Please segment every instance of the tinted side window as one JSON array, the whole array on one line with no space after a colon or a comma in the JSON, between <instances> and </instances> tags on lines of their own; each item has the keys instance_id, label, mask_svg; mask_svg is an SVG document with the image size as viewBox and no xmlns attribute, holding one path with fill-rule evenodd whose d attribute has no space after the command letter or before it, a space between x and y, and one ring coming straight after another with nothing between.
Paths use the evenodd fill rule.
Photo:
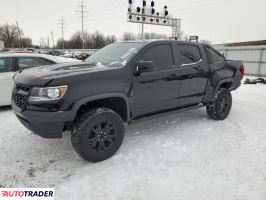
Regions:
<instances>
[{"instance_id":1,"label":"tinted side window","mask_svg":"<svg viewBox=\"0 0 266 200\"><path fill-rule=\"evenodd\" d=\"M0 73L9 72L11 72L12 64L12 58L8 57L6 58L0 58Z\"/></svg>"},{"instance_id":2,"label":"tinted side window","mask_svg":"<svg viewBox=\"0 0 266 200\"><path fill-rule=\"evenodd\" d=\"M45 65L45 60L41 58L35 57L18 57L18 63L19 69L23 69L21 70L25 69L39 66Z\"/></svg>"},{"instance_id":3,"label":"tinted side window","mask_svg":"<svg viewBox=\"0 0 266 200\"><path fill-rule=\"evenodd\" d=\"M55 62L45 59L45 65L50 65L55 64Z\"/></svg>"},{"instance_id":4,"label":"tinted side window","mask_svg":"<svg viewBox=\"0 0 266 200\"><path fill-rule=\"evenodd\" d=\"M219 55L216 51L211 48L207 46L206 49L207 56L209 60L209 63L222 62L225 60L223 56Z\"/></svg>"},{"instance_id":5,"label":"tinted side window","mask_svg":"<svg viewBox=\"0 0 266 200\"><path fill-rule=\"evenodd\" d=\"M33 67L33 58L31 57L18 57L18 65L19 69L23 69L21 70Z\"/></svg>"},{"instance_id":6,"label":"tinted side window","mask_svg":"<svg viewBox=\"0 0 266 200\"><path fill-rule=\"evenodd\" d=\"M171 46L167 44L162 44L164 45L157 45L150 48L145 52L141 58L141 60L146 61L153 61L155 64L156 70L160 70L169 69L173 67L173 59Z\"/></svg>"},{"instance_id":7,"label":"tinted side window","mask_svg":"<svg viewBox=\"0 0 266 200\"><path fill-rule=\"evenodd\" d=\"M178 46L181 56L181 60L182 64L192 64L198 62L202 59L199 48L197 46L184 44L179 44Z\"/></svg>"},{"instance_id":8,"label":"tinted side window","mask_svg":"<svg viewBox=\"0 0 266 200\"><path fill-rule=\"evenodd\" d=\"M35 58L33 58L33 66L35 67L36 66L40 66L45 65L45 60L43 58L37 57Z\"/></svg>"}]
</instances>

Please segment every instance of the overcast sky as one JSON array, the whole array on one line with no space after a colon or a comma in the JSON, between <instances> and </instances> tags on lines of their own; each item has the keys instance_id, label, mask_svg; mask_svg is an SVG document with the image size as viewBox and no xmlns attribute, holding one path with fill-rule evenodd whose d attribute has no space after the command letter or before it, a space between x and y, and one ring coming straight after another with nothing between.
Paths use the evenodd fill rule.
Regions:
<instances>
[{"instance_id":1,"label":"overcast sky","mask_svg":"<svg viewBox=\"0 0 266 200\"><path fill-rule=\"evenodd\" d=\"M209 40L213 43L234 42L252 40L261 40L266 39L266 0L170 0L155 0L155 5L156 9L161 9L163 5L168 5L170 14L182 20L181 25L181 29L188 35L199 35L200 39L205 39ZM81 21L76 12L80 1L76 0L0 0L0 24L8 23L13 25L17 20L19 25L23 30L25 35L31 37L35 44L39 44L40 37L51 37L51 30L54 32L55 40L61 37L61 32L58 23L62 15L66 21L65 35L65 39L69 39L73 32L81 30ZM128 4L128 0L84 0L84 4L87 6L88 16L85 20L85 30L92 32L98 30L106 34L114 34L120 38L123 32L128 31L139 33L139 25L126 22L126 15ZM145 31L167 34L171 34L171 27L161 27L149 25L145 25ZM135 5L141 5L142 0L135 0Z\"/></svg>"}]
</instances>

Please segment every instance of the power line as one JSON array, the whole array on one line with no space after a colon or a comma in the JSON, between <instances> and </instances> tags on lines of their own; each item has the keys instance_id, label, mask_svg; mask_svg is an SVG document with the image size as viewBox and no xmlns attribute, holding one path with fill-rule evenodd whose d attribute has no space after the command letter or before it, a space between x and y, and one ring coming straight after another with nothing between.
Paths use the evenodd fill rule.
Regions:
<instances>
[{"instance_id":1,"label":"power line","mask_svg":"<svg viewBox=\"0 0 266 200\"><path fill-rule=\"evenodd\" d=\"M59 27L61 28L62 34L62 49L64 49L64 29L66 25L66 23L63 17L62 17L59 22Z\"/></svg>"},{"instance_id":2,"label":"power line","mask_svg":"<svg viewBox=\"0 0 266 200\"><path fill-rule=\"evenodd\" d=\"M87 9L86 11L86 5L85 7L83 2L82 0L79 6L78 4L78 9L80 10L77 10L77 13L81 15L79 17L81 18L82 24L82 47L84 50L85 46L85 40L84 35L85 37L84 30L84 18L88 17L86 16L88 13Z\"/></svg>"},{"instance_id":3,"label":"power line","mask_svg":"<svg viewBox=\"0 0 266 200\"><path fill-rule=\"evenodd\" d=\"M120 16L122 15L119 16L114 16L106 18L89 18L90 21L114 21L112 20L120 21L124 21L126 20L120 18L125 16Z\"/></svg>"},{"instance_id":4,"label":"power line","mask_svg":"<svg viewBox=\"0 0 266 200\"><path fill-rule=\"evenodd\" d=\"M237 1L238 0L231 0L215 1L215 2L212 0L207 0L203 2L202 3L204 4L201 4L200 0L197 4L192 4L189 6L190 5L182 7L178 6L174 6L171 8L176 8L178 9L174 9L178 11L184 10L196 8L203 7L203 6L206 7L214 6L219 5L225 3Z\"/></svg>"},{"instance_id":5,"label":"power line","mask_svg":"<svg viewBox=\"0 0 266 200\"><path fill-rule=\"evenodd\" d=\"M169 4L171 7L172 8L181 8L177 10L181 10L186 9L197 7L216 5L218 2L218 6L219 5L221 1L207 0L199 0L187 1L186 3L176 4L172 4L171 3L175 3L178 1L174 0L169 0L166 2L171 4ZM114 13L114 11L122 10L120 6L112 6L115 4L111 3L110 6L108 3L104 3L104 6L99 7L95 8L92 9L95 10L99 13L100 12L108 13L109 12ZM134 3L140 3L143 1L141 0L135 0ZM233 0L228 0L228 2L231 1L235 1ZM206 4L206 3L210 3L211 4ZM112 7L112 9L109 8ZM108 2L110 2L109 0ZM227 2L226 0L225 2Z\"/></svg>"}]
</instances>

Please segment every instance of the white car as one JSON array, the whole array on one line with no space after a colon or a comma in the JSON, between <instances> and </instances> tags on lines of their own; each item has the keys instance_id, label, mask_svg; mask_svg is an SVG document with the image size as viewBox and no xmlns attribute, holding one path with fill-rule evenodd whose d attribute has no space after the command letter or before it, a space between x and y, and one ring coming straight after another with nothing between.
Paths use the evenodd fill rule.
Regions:
<instances>
[{"instance_id":1,"label":"white car","mask_svg":"<svg viewBox=\"0 0 266 200\"><path fill-rule=\"evenodd\" d=\"M3 106L10 105L11 96L12 92L13 84L13 75L14 75L16 71L39 66L48 65L59 63L70 62L77 62L77 60L75 59L61 57L42 54L30 53L3 53L1 54L0 55L0 106Z\"/></svg>"}]
</instances>

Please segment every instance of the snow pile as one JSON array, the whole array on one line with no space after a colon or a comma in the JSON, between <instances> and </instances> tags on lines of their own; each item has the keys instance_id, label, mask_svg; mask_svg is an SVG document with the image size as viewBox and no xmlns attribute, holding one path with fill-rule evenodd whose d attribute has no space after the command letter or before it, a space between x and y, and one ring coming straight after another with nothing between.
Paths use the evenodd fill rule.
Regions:
<instances>
[{"instance_id":1,"label":"snow pile","mask_svg":"<svg viewBox=\"0 0 266 200\"><path fill-rule=\"evenodd\" d=\"M55 187L56 199L125 199L129 200L138 199L169 200L184 199L225 200L223 199L260 200L266 200L266 100L266 87L262 85L244 85L238 90L233 92L233 105L231 115L224 121L214 121L207 118L205 109L199 109L148 121L128 127L124 142L117 154L110 159L100 163L88 163L79 158L73 150L67 133L63 139L49 140L43 139L33 135L19 124L11 111L7 109L0 111L0 139L1 143L0 170L0 184L6 187Z\"/></svg>"}]
</instances>

